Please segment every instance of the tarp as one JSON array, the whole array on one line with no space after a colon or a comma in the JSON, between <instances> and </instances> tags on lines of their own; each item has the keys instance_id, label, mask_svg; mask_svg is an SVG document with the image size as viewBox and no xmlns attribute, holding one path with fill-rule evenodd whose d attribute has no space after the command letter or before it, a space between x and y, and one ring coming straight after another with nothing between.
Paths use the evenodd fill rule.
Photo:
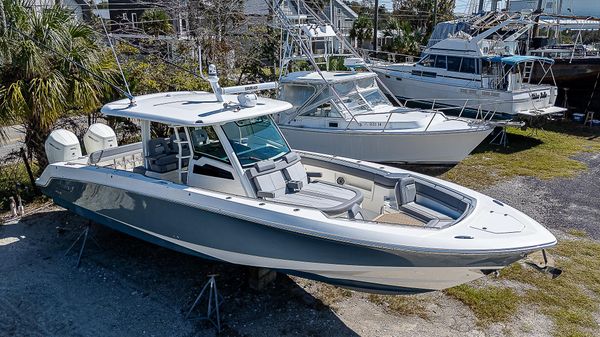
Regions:
<instances>
[{"instance_id":1,"label":"tarp","mask_svg":"<svg viewBox=\"0 0 600 337\"><path fill-rule=\"evenodd\" d=\"M446 22L442 22L437 24L434 29L432 33L428 42L427 47L428 48L437 43L459 32L470 33L470 24L465 22L459 21L450 21Z\"/></svg>"},{"instance_id":2,"label":"tarp","mask_svg":"<svg viewBox=\"0 0 600 337\"><path fill-rule=\"evenodd\" d=\"M504 57L500 56L488 57L487 60L493 63L502 63L510 65L514 65L525 62L535 61L552 64L554 63L554 60L549 58L533 56L514 55L512 56L508 56Z\"/></svg>"}]
</instances>

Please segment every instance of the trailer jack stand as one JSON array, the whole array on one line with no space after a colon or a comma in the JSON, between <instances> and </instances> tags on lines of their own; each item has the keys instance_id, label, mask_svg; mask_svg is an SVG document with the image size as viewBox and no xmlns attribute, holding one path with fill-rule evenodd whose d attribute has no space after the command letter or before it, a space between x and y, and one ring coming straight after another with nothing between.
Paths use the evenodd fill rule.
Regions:
<instances>
[{"instance_id":1,"label":"trailer jack stand","mask_svg":"<svg viewBox=\"0 0 600 337\"><path fill-rule=\"evenodd\" d=\"M76 269L80 266L81 258L85 248L88 238L90 238L99 249L100 246L94 237L90 232L92 224L89 220L81 232L74 241L64 255L68 255L69 253L81 239L82 242L80 247L76 265Z\"/></svg>"}]
</instances>

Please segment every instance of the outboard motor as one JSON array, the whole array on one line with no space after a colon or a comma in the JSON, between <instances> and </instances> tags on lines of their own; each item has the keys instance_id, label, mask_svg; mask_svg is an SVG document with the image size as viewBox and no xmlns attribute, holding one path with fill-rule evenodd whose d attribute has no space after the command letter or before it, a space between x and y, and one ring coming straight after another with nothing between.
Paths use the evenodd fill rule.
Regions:
<instances>
[{"instance_id":1,"label":"outboard motor","mask_svg":"<svg viewBox=\"0 0 600 337\"><path fill-rule=\"evenodd\" d=\"M76 136L73 132L63 129L58 129L51 133L45 143L45 149L48 161L51 164L59 162L64 162L76 159L82 156L81 146Z\"/></svg>"},{"instance_id":2,"label":"outboard motor","mask_svg":"<svg viewBox=\"0 0 600 337\"><path fill-rule=\"evenodd\" d=\"M101 123L95 123L90 126L88 130L85 134L83 138L84 146L88 155L94 152L118 146L117 141L116 135L113 129L106 125Z\"/></svg>"}]
</instances>

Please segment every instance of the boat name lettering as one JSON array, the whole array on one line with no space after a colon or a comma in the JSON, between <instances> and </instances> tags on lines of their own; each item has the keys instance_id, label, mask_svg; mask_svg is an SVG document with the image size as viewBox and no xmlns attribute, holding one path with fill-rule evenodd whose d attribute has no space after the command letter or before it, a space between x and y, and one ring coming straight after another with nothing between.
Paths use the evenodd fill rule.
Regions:
<instances>
[{"instance_id":1,"label":"boat name lettering","mask_svg":"<svg viewBox=\"0 0 600 337\"><path fill-rule=\"evenodd\" d=\"M545 92L540 92L542 93L531 93L530 96L533 99L542 99L547 97L549 95Z\"/></svg>"}]
</instances>

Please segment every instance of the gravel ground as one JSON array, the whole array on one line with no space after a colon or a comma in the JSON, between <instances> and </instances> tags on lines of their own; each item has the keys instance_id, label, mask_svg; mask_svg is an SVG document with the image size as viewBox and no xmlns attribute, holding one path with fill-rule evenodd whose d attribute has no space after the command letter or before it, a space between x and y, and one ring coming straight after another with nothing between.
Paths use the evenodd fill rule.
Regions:
<instances>
[{"instance_id":1,"label":"gravel ground","mask_svg":"<svg viewBox=\"0 0 600 337\"><path fill-rule=\"evenodd\" d=\"M218 286L225 299L222 311L224 328L220 336L503 336L550 336L551 322L534 310L522 310L512 321L483 328L476 325L472 312L461 303L439 292L419 295L418 299L426 309L427 318L395 314L384 307L370 302L366 295L354 292L329 306L322 303L321 285L317 282L279 275L273 285L258 293L247 286L249 268L210 262L161 248L102 227L93 227L100 248L88 242L80 268L75 268L75 254L63 256L84 220L56 207L52 208L0 226L0 336L214 336L215 331L208 322L183 318L209 273L218 273ZM525 212L557 232L570 228L583 229L595 238L600 238L598 223L600 216L600 154L586 154L579 157L591 168L576 178L545 181L526 178L516 178L482 191Z\"/></svg>"},{"instance_id":2,"label":"gravel ground","mask_svg":"<svg viewBox=\"0 0 600 337\"><path fill-rule=\"evenodd\" d=\"M564 179L542 180L526 177L519 177L481 191L522 211L546 226L550 228L559 230L576 229L586 231L590 237L600 241L600 153L588 153L579 155L576 159L587 164L589 169L573 179Z\"/></svg>"}]
</instances>

